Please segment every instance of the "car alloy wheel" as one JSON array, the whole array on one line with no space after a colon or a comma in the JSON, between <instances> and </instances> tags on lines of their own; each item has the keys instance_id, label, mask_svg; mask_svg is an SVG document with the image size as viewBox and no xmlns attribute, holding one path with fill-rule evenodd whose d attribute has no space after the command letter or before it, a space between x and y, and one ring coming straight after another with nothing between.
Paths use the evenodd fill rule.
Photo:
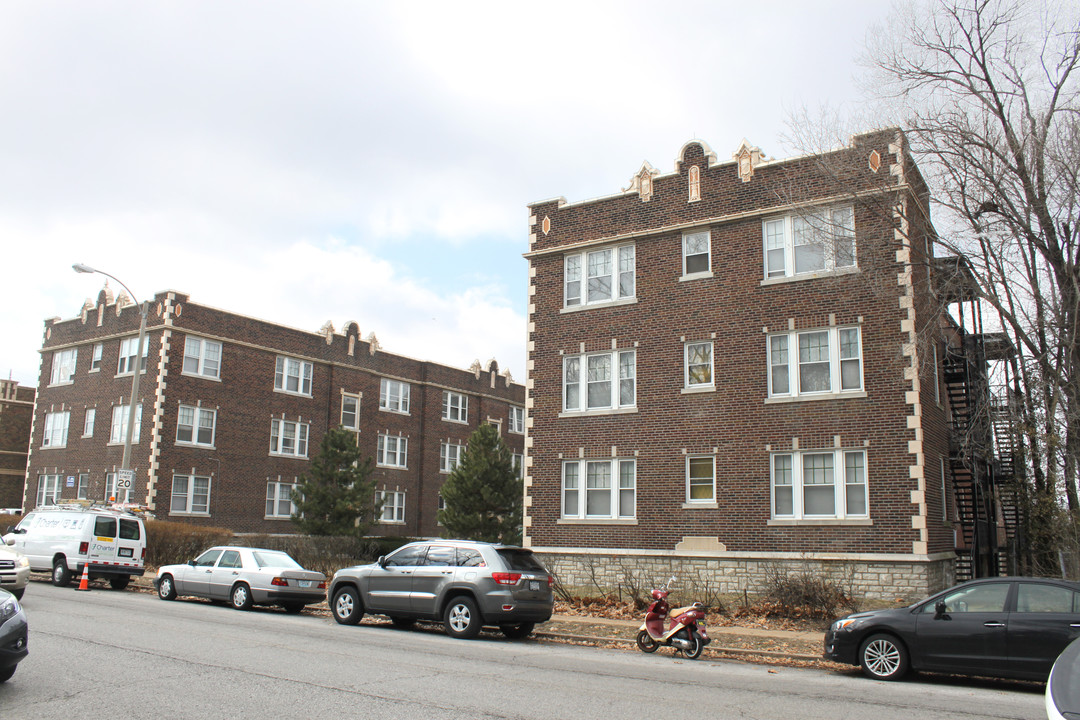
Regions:
<instances>
[{"instance_id":1,"label":"car alloy wheel","mask_svg":"<svg viewBox=\"0 0 1080 720\"><path fill-rule=\"evenodd\" d=\"M445 611L444 624L446 630L451 636L464 639L474 638L479 634L481 627L481 620L475 604L472 599L464 596L458 596L451 600Z\"/></svg>"},{"instance_id":2,"label":"car alloy wheel","mask_svg":"<svg viewBox=\"0 0 1080 720\"><path fill-rule=\"evenodd\" d=\"M356 589L350 586L346 586L338 590L334 596L331 607L334 618L339 624L350 625L356 625L363 616L363 607Z\"/></svg>"},{"instance_id":3,"label":"car alloy wheel","mask_svg":"<svg viewBox=\"0 0 1080 720\"><path fill-rule=\"evenodd\" d=\"M860 656L860 662L865 674L875 679L886 680L895 680L907 673L908 661L906 649L893 636L879 633L871 636L861 645Z\"/></svg>"}]
</instances>

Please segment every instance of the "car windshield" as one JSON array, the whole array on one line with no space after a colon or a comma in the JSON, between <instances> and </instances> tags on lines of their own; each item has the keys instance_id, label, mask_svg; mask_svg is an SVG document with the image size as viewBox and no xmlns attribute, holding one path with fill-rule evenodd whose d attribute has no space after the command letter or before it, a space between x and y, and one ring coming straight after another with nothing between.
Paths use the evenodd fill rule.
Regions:
<instances>
[{"instance_id":1,"label":"car windshield","mask_svg":"<svg viewBox=\"0 0 1080 720\"><path fill-rule=\"evenodd\" d=\"M271 567L297 569L303 569L301 565L285 553L276 551L254 551L253 555L259 567Z\"/></svg>"},{"instance_id":2,"label":"car windshield","mask_svg":"<svg viewBox=\"0 0 1080 720\"><path fill-rule=\"evenodd\" d=\"M499 555L505 562L509 569L520 571L532 571L547 572L544 568L536 559L531 550L503 548L497 551Z\"/></svg>"}]
</instances>

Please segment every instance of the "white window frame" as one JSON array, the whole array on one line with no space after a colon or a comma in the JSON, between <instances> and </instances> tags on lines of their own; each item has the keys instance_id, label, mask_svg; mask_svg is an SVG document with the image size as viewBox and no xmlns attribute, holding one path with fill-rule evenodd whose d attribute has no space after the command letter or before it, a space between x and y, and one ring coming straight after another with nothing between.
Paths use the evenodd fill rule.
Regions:
<instances>
[{"instance_id":1,"label":"white window frame","mask_svg":"<svg viewBox=\"0 0 1080 720\"><path fill-rule=\"evenodd\" d=\"M380 384L380 393L379 410L405 414L410 414L410 405L411 387L409 383L382 377Z\"/></svg>"},{"instance_id":2,"label":"white window frame","mask_svg":"<svg viewBox=\"0 0 1080 720\"><path fill-rule=\"evenodd\" d=\"M714 343L710 341L687 341L684 345L684 388L691 390L705 390L715 388ZM692 348L706 345L708 354L707 364L708 368L708 382L693 382L691 375L691 366L704 365L704 363L692 363Z\"/></svg>"},{"instance_id":3,"label":"white window frame","mask_svg":"<svg viewBox=\"0 0 1080 720\"><path fill-rule=\"evenodd\" d=\"M766 350L769 398L825 398L864 393L864 364L862 351L861 326L839 326L768 334ZM826 363L829 369L829 388L825 390L802 390L802 366L821 365ZM850 373L847 381L849 386L844 388L843 369L858 365L858 386L852 386ZM827 339L827 359L815 354L822 346L809 344L818 335L825 335ZM856 354L852 355L851 342L852 337L857 343ZM781 378L786 379L787 385L786 392L779 382ZM803 349L801 341L805 336L808 345Z\"/></svg>"},{"instance_id":4,"label":"white window frame","mask_svg":"<svg viewBox=\"0 0 1080 720\"><path fill-rule=\"evenodd\" d=\"M709 229L682 233L682 279L690 279L713 276L711 264L711 233ZM689 258L705 255L705 268L700 270L688 270ZM690 244L703 238L705 243L705 251L690 253Z\"/></svg>"},{"instance_id":5,"label":"white window frame","mask_svg":"<svg viewBox=\"0 0 1080 720\"><path fill-rule=\"evenodd\" d=\"M130 405L113 405L110 427L110 445L125 444ZM137 444L140 440L141 432L142 406L140 402L136 407L135 425L132 435L132 443Z\"/></svg>"},{"instance_id":6,"label":"white window frame","mask_svg":"<svg viewBox=\"0 0 1080 720\"><path fill-rule=\"evenodd\" d=\"M92 437L94 433L96 418L96 408L87 408L85 412L84 421L84 425L82 437L87 438Z\"/></svg>"},{"instance_id":7,"label":"white window frame","mask_svg":"<svg viewBox=\"0 0 1080 720\"><path fill-rule=\"evenodd\" d=\"M178 445L196 446L214 448L216 432L216 410L195 405L180 404L178 409L176 441ZM183 428L187 428L187 439L181 437ZM208 438L204 432L208 428ZM187 418L191 422L184 422ZM184 417L189 414L190 418Z\"/></svg>"},{"instance_id":8,"label":"white window frame","mask_svg":"<svg viewBox=\"0 0 1080 720\"><path fill-rule=\"evenodd\" d=\"M636 460L628 458L603 458L599 459L583 459L564 461L562 465L562 519L599 520L630 520L636 518ZM608 504L606 512L597 512L604 503ZM590 512L590 499L595 501Z\"/></svg>"},{"instance_id":9,"label":"white window frame","mask_svg":"<svg viewBox=\"0 0 1080 720\"><path fill-rule=\"evenodd\" d=\"M52 359L50 386L72 384L76 372L78 348L69 348L53 352Z\"/></svg>"},{"instance_id":10,"label":"white window frame","mask_svg":"<svg viewBox=\"0 0 1080 720\"><path fill-rule=\"evenodd\" d=\"M216 379L220 379L220 374L223 346L221 342L210 340L196 336L188 335L185 339L185 347L182 365L182 374Z\"/></svg>"},{"instance_id":11,"label":"white window frame","mask_svg":"<svg viewBox=\"0 0 1080 720\"><path fill-rule=\"evenodd\" d=\"M813 276L857 269L857 249L854 219L854 209L852 205L835 205L782 216L766 218L762 220L763 246L763 270L765 280ZM796 272L795 267L798 248L809 245L821 245L823 259L821 268ZM829 237L819 240L810 237L808 242L803 242L813 230L812 223L821 223L823 234L828 233ZM834 223L850 221L850 226L845 226L843 235L831 233L827 229L841 227ZM842 251L846 246L850 246L850 259ZM782 259L783 267L773 267L773 262L778 264ZM843 243L836 240L840 237L846 238Z\"/></svg>"},{"instance_id":12,"label":"white window frame","mask_svg":"<svg viewBox=\"0 0 1080 720\"><path fill-rule=\"evenodd\" d=\"M341 404L340 423L343 428L354 431L359 431L361 394L345 393L344 391L341 395ZM347 414L346 407L347 403L353 403L353 408L351 412ZM352 423L347 422L347 415L351 415Z\"/></svg>"},{"instance_id":13,"label":"white window frame","mask_svg":"<svg viewBox=\"0 0 1080 720\"><path fill-rule=\"evenodd\" d=\"M79 473L77 481L77 499L84 500L89 498L89 473Z\"/></svg>"},{"instance_id":14,"label":"white window frame","mask_svg":"<svg viewBox=\"0 0 1080 720\"><path fill-rule=\"evenodd\" d=\"M565 356L563 362L562 387L563 413L602 413L636 408L636 349L623 349ZM592 405L589 390L594 385L601 392L604 384L608 385L608 403ZM624 402L622 390L629 388L628 399ZM598 375L606 366L607 380ZM597 374L595 380L590 380L590 373L594 369ZM576 397L576 403L571 404L571 396ZM576 380L570 378L572 373L577 375Z\"/></svg>"},{"instance_id":15,"label":"white window frame","mask_svg":"<svg viewBox=\"0 0 1080 720\"><path fill-rule=\"evenodd\" d=\"M461 456L465 449L465 445L459 443L447 441L442 441L440 447L440 473L446 474L452 472L460 462Z\"/></svg>"},{"instance_id":16,"label":"white window frame","mask_svg":"<svg viewBox=\"0 0 1080 720\"><path fill-rule=\"evenodd\" d=\"M564 308L592 307L632 301L636 298L636 252L634 244L624 244L566 254L564 258ZM608 289L606 297L603 292L605 281Z\"/></svg>"},{"instance_id":17,"label":"white window frame","mask_svg":"<svg viewBox=\"0 0 1080 720\"><path fill-rule=\"evenodd\" d=\"M38 485L36 497L36 506L55 505L59 500L61 491L59 474L43 474L38 476Z\"/></svg>"},{"instance_id":18,"label":"white window frame","mask_svg":"<svg viewBox=\"0 0 1080 720\"><path fill-rule=\"evenodd\" d=\"M307 454L310 424L299 421L290 421L280 418L273 418L271 422L270 454L274 456L301 458L306 458ZM291 449L287 446L291 443Z\"/></svg>"},{"instance_id":19,"label":"white window frame","mask_svg":"<svg viewBox=\"0 0 1080 720\"><path fill-rule=\"evenodd\" d=\"M138 351L139 340L139 336L125 338L120 341L117 370L116 376L132 375L135 356ZM149 344L149 336L143 339L142 355L139 364L141 373L145 373L147 362Z\"/></svg>"},{"instance_id":20,"label":"white window frame","mask_svg":"<svg viewBox=\"0 0 1080 720\"><path fill-rule=\"evenodd\" d=\"M172 480L169 515L187 515L208 516L212 485L212 478L209 476L175 473ZM184 488L182 493L177 493L177 486L178 480L183 480ZM201 481L205 485L202 493L197 492L197 486ZM177 500L182 500L179 508Z\"/></svg>"},{"instance_id":21,"label":"white window frame","mask_svg":"<svg viewBox=\"0 0 1080 720\"><path fill-rule=\"evenodd\" d=\"M379 522L386 524L404 524L405 520L405 492L401 491L376 491L377 502L381 501L380 519Z\"/></svg>"},{"instance_id":22,"label":"white window frame","mask_svg":"<svg viewBox=\"0 0 1080 720\"><path fill-rule=\"evenodd\" d=\"M42 448L62 448L66 447L70 417L70 411L61 411L45 413L42 440Z\"/></svg>"},{"instance_id":23,"label":"white window frame","mask_svg":"<svg viewBox=\"0 0 1080 720\"><path fill-rule=\"evenodd\" d=\"M290 519L296 512L296 507L293 501L293 495L297 486L297 482L268 481L264 508L265 512L265 519ZM287 503L288 507L288 514L280 513L282 506Z\"/></svg>"},{"instance_id":24,"label":"white window frame","mask_svg":"<svg viewBox=\"0 0 1080 720\"><path fill-rule=\"evenodd\" d=\"M275 370L275 392L311 397L312 393L313 363L297 358L286 356L277 356ZM295 385L295 388L290 388L289 385Z\"/></svg>"},{"instance_id":25,"label":"white window frame","mask_svg":"<svg viewBox=\"0 0 1080 720\"><path fill-rule=\"evenodd\" d=\"M98 342L93 345L92 354L89 371L87 372L100 372L103 354L103 342Z\"/></svg>"},{"instance_id":26,"label":"white window frame","mask_svg":"<svg viewBox=\"0 0 1080 720\"><path fill-rule=\"evenodd\" d=\"M866 450L842 449L806 450L771 453L770 460L771 516L774 520L869 519L867 456ZM810 513L805 510L807 491L832 486L833 513ZM818 467L831 473L831 482L806 482L807 462L830 461L832 467L825 467L824 463ZM861 513L853 500L857 492L863 509ZM781 512L781 501L785 509L790 504L790 512Z\"/></svg>"},{"instance_id":27,"label":"white window frame","mask_svg":"<svg viewBox=\"0 0 1080 720\"><path fill-rule=\"evenodd\" d=\"M120 503L127 503L131 502L132 487L125 488L122 497L116 487L118 476L118 472L107 472L105 476L104 501L110 502L110 497L115 498L115 502Z\"/></svg>"},{"instance_id":28,"label":"white window frame","mask_svg":"<svg viewBox=\"0 0 1080 720\"><path fill-rule=\"evenodd\" d=\"M525 408L520 406L509 406L508 432L516 434L524 434L525 428Z\"/></svg>"},{"instance_id":29,"label":"white window frame","mask_svg":"<svg viewBox=\"0 0 1080 720\"><path fill-rule=\"evenodd\" d=\"M716 458L712 455L688 455L686 459L685 468L686 483L685 490L686 503L691 505L704 504L715 506L717 502L716 495ZM695 466L699 470L707 464L710 471L708 478L708 483L701 482L703 475L694 476L693 471ZM694 497L694 488L703 488L707 485L709 493L708 497Z\"/></svg>"},{"instance_id":30,"label":"white window frame","mask_svg":"<svg viewBox=\"0 0 1080 720\"><path fill-rule=\"evenodd\" d=\"M378 434L378 440L376 461L378 466L399 469L407 469L408 438L400 435Z\"/></svg>"},{"instance_id":31,"label":"white window frame","mask_svg":"<svg viewBox=\"0 0 1080 720\"><path fill-rule=\"evenodd\" d=\"M524 453L512 453L512 460L516 473L517 479L524 479Z\"/></svg>"},{"instance_id":32,"label":"white window frame","mask_svg":"<svg viewBox=\"0 0 1080 720\"><path fill-rule=\"evenodd\" d=\"M443 391L442 404L442 419L447 421L465 424L468 422L468 396L462 393L450 391Z\"/></svg>"}]
</instances>

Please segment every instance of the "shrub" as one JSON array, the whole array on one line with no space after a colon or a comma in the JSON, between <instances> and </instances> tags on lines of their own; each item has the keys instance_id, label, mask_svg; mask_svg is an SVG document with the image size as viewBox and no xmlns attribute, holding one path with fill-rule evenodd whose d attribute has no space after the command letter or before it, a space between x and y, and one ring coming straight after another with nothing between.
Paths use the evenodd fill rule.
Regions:
<instances>
[{"instance_id":1,"label":"shrub","mask_svg":"<svg viewBox=\"0 0 1080 720\"><path fill-rule=\"evenodd\" d=\"M782 570L769 574L766 585L765 602L773 605L772 614L790 617L832 618L837 616L839 609L853 608L853 601L845 593L839 584L825 578L805 573L789 573Z\"/></svg>"},{"instance_id":2,"label":"shrub","mask_svg":"<svg viewBox=\"0 0 1080 720\"><path fill-rule=\"evenodd\" d=\"M192 559L210 546L228 544L234 534L226 528L200 526L177 522L153 520L149 520L145 523L147 535L146 566L159 567L163 565L185 563Z\"/></svg>"}]
</instances>

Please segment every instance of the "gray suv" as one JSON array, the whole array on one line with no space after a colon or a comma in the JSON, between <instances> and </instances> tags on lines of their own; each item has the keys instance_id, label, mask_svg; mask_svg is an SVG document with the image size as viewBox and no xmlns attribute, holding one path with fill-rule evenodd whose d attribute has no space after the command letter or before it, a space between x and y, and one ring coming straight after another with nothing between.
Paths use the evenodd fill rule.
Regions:
<instances>
[{"instance_id":1,"label":"gray suv","mask_svg":"<svg viewBox=\"0 0 1080 720\"><path fill-rule=\"evenodd\" d=\"M474 638L484 626L498 626L508 638L521 638L531 633L536 623L549 620L553 609L552 577L527 548L460 540L430 540L407 544L373 564L342 569L334 575L329 590L330 606L335 619L339 624L354 625L367 613L388 615L396 626L407 627L418 619L442 621L448 634L460 638Z\"/></svg>"}]
</instances>

